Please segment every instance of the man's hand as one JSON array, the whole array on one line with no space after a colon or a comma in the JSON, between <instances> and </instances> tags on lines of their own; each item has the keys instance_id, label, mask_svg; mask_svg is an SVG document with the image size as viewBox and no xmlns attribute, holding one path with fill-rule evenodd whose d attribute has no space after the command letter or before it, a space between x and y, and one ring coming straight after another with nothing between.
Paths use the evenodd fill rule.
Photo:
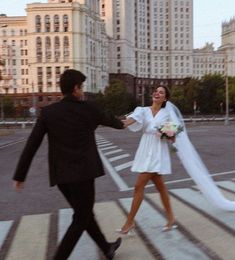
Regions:
<instances>
[{"instance_id":1,"label":"man's hand","mask_svg":"<svg viewBox=\"0 0 235 260\"><path fill-rule=\"evenodd\" d=\"M13 185L14 189L18 192L22 191L22 190L24 187L24 182L16 181L14 181Z\"/></svg>"}]
</instances>

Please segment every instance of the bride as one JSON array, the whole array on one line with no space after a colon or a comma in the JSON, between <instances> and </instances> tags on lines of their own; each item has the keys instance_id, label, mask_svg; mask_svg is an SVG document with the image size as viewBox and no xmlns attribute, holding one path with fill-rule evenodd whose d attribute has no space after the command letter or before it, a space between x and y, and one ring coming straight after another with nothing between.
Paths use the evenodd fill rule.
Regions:
<instances>
[{"instance_id":1,"label":"bride","mask_svg":"<svg viewBox=\"0 0 235 260\"><path fill-rule=\"evenodd\" d=\"M168 100L169 96L169 90L164 86L160 86L154 90L152 97L153 102L151 107L137 107L134 112L128 115L127 119L123 121L125 126L132 131L137 131L142 130L143 134L133 162L131 171L140 173L135 184L135 190L130 212L125 223L122 228L118 231L123 234L129 233L134 227L134 219L136 214L143 199L143 191L145 186L149 180L153 181L160 194L166 213L168 221L163 229L164 232L176 227L174 217L170 203L168 193L163 181L162 175L171 173L171 168L170 164L169 153L166 142L162 140L156 133L160 126L169 121L183 128L183 131L177 134L174 140L174 145L177 151L177 155L187 172L207 199L220 209L230 211L235 211L235 201L231 201L225 198L216 185L203 162L188 137L182 116L180 112L176 106Z\"/></svg>"}]
</instances>

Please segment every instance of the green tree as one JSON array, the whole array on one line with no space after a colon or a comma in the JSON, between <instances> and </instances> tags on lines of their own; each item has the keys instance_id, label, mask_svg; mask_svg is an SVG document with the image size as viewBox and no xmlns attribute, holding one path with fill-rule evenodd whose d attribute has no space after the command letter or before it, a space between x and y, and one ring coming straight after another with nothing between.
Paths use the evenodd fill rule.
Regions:
<instances>
[{"instance_id":1,"label":"green tree","mask_svg":"<svg viewBox=\"0 0 235 260\"><path fill-rule=\"evenodd\" d=\"M13 103L12 99L6 96L4 96L2 101L3 103L3 109L5 117L10 117L14 115L14 111L15 111L14 107L14 103Z\"/></svg>"},{"instance_id":2,"label":"green tree","mask_svg":"<svg viewBox=\"0 0 235 260\"><path fill-rule=\"evenodd\" d=\"M187 101L185 100L184 91L185 93L184 86L180 85L173 85L171 89L171 100L181 111L183 114L185 111L185 105Z\"/></svg>"},{"instance_id":3,"label":"green tree","mask_svg":"<svg viewBox=\"0 0 235 260\"><path fill-rule=\"evenodd\" d=\"M235 77L230 77L229 80L229 106L232 111L235 112Z\"/></svg>"},{"instance_id":4,"label":"green tree","mask_svg":"<svg viewBox=\"0 0 235 260\"><path fill-rule=\"evenodd\" d=\"M122 115L127 113L132 110L136 106L135 101L133 97L128 93L125 85L122 81L118 80L114 80L112 81L111 81L109 86L105 88L104 95L104 103L106 111L112 112L116 115Z\"/></svg>"},{"instance_id":5,"label":"green tree","mask_svg":"<svg viewBox=\"0 0 235 260\"><path fill-rule=\"evenodd\" d=\"M220 75L215 74L213 75L205 75L202 79L200 84L199 99L198 104L199 102L200 109L202 113L213 113L218 112L219 106L220 108L221 99L224 99L224 95L222 95L224 92L224 85L225 83L223 77Z\"/></svg>"},{"instance_id":6,"label":"green tree","mask_svg":"<svg viewBox=\"0 0 235 260\"><path fill-rule=\"evenodd\" d=\"M186 101L184 109L185 109L185 113L193 113L194 111L194 103L195 101L197 105L198 103L199 89L199 85L200 81L196 79L193 78L188 81L188 83L184 86L184 90L185 100Z\"/></svg>"}]
</instances>

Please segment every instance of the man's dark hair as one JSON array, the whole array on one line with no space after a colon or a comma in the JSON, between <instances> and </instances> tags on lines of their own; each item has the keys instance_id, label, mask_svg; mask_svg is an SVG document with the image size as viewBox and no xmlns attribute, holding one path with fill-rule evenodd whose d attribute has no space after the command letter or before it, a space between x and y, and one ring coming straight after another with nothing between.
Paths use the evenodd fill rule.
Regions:
<instances>
[{"instance_id":1,"label":"man's dark hair","mask_svg":"<svg viewBox=\"0 0 235 260\"><path fill-rule=\"evenodd\" d=\"M86 77L84 74L77 70L72 69L68 69L63 72L60 77L60 88L63 95L71 94L73 92L74 88L77 85L79 88L86 79Z\"/></svg>"}]
</instances>

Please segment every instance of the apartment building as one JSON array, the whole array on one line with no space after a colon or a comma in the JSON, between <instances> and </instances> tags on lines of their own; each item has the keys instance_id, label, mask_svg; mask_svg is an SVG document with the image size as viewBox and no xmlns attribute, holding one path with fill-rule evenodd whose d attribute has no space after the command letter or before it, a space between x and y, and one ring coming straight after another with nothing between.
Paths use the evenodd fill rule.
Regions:
<instances>
[{"instance_id":1,"label":"apartment building","mask_svg":"<svg viewBox=\"0 0 235 260\"><path fill-rule=\"evenodd\" d=\"M225 51L219 50L215 51L213 45L213 43L209 44L210 43L206 43L206 45L202 48L198 49L194 49L193 54L193 77L200 79L201 78L206 74L216 74L225 75L225 69L226 56L224 52Z\"/></svg>"},{"instance_id":2,"label":"apartment building","mask_svg":"<svg viewBox=\"0 0 235 260\"><path fill-rule=\"evenodd\" d=\"M48 0L48 3L34 3L28 4L26 10L27 14L26 17L8 17L4 15L0 17L0 55L5 62L5 66L2 72L4 80L0 82L1 93L14 94L21 93L32 93L38 96L37 103L44 105L46 101L55 101L52 97L59 95L59 76L65 69L72 68L82 71L87 77L84 89L86 93L95 93L105 88L108 84L107 57L108 40L105 31L104 22L100 19L99 0Z\"/></svg>"},{"instance_id":3,"label":"apartment building","mask_svg":"<svg viewBox=\"0 0 235 260\"><path fill-rule=\"evenodd\" d=\"M158 85L181 85L190 77L201 78L204 74L215 73L231 76L235 76L235 17L222 24L222 44L218 50L214 50L213 45L208 43L202 49L193 49L193 0L48 0L48 3L32 3L27 5L26 9L27 15L23 17L14 17L0 16L0 57L4 64L2 68L2 75L3 79L0 83L0 94L30 94L38 96L37 102L40 106L45 104L44 95L48 103L58 98L59 94L58 82L60 73L68 68L74 68L83 71L87 76L85 88L86 93L94 93L104 89L108 84L109 79L119 78L125 81L129 91L138 98L142 98L145 93Z\"/></svg>"},{"instance_id":4,"label":"apartment building","mask_svg":"<svg viewBox=\"0 0 235 260\"><path fill-rule=\"evenodd\" d=\"M170 79L192 77L193 30L193 0L141 0L101 0L101 16L106 22L106 30L109 35L115 41L111 41L112 55L109 60L110 64L111 73L127 73L136 77L147 78Z\"/></svg>"}]
</instances>

